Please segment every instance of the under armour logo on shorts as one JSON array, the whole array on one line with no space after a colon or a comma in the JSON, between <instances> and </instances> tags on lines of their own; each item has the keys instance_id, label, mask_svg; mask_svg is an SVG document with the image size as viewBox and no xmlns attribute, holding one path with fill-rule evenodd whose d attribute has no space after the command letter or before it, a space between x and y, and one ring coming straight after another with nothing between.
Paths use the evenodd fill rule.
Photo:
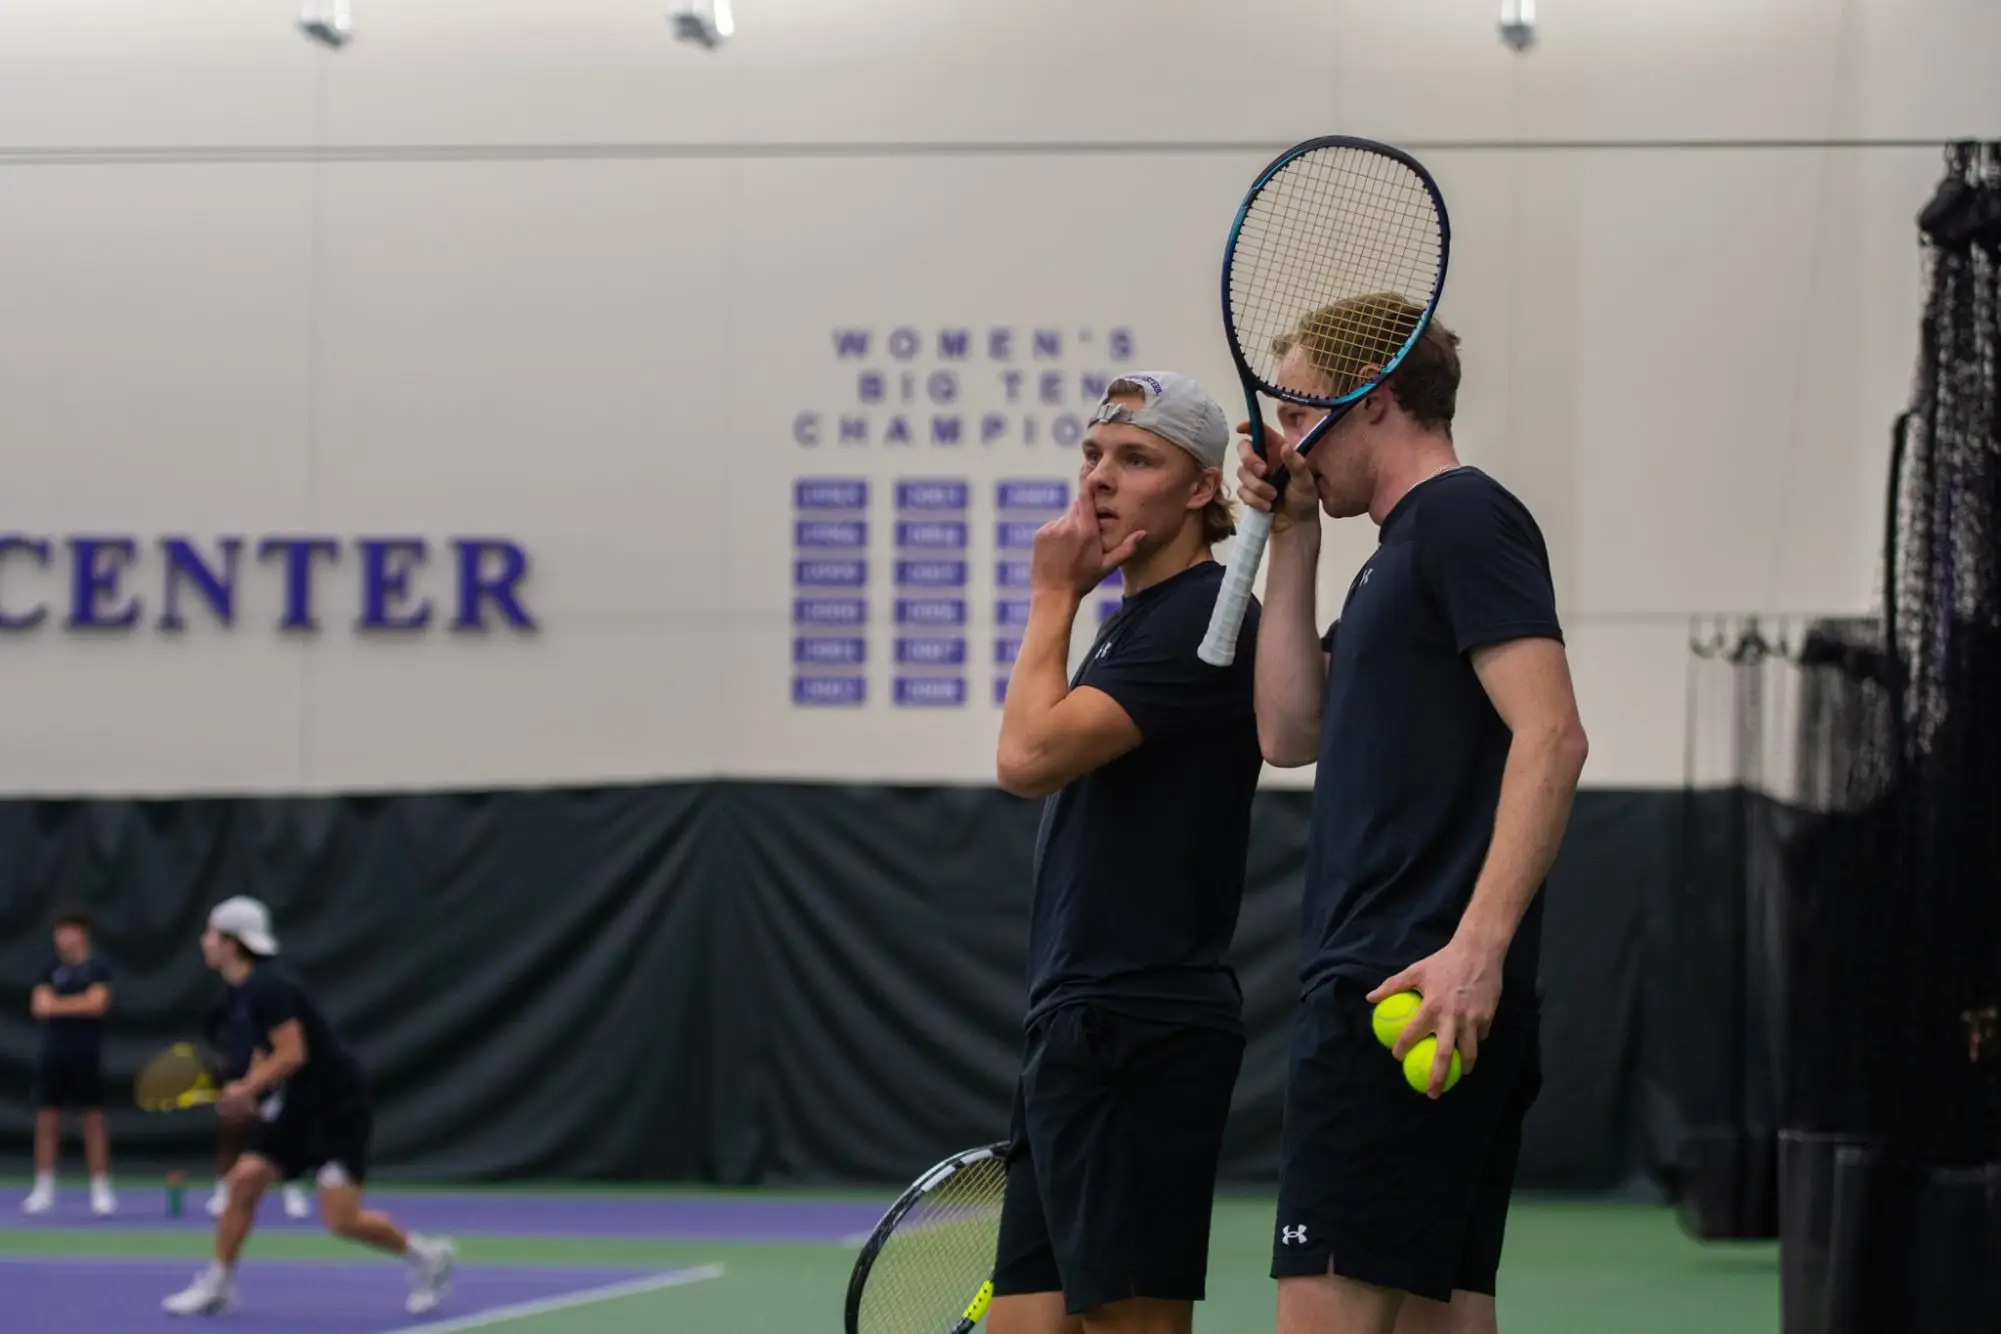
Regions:
<instances>
[{"instance_id":1,"label":"under armour logo on shorts","mask_svg":"<svg viewBox=\"0 0 2001 1334\"><path fill-rule=\"evenodd\" d=\"M1284 1244L1291 1245L1305 1244L1308 1236L1307 1228L1303 1225L1285 1227L1281 1229L1281 1237Z\"/></svg>"}]
</instances>

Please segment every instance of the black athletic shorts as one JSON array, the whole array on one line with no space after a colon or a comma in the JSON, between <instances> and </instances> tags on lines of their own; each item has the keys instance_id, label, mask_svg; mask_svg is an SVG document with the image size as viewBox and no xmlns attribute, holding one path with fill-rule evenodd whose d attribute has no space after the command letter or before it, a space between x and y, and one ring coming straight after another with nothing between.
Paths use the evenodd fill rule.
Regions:
<instances>
[{"instance_id":1,"label":"black athletic shorts","mask_svg":"<svg viewBox=\"0 0 2001 1334\"><path fill-rule=\"evenodd\" d=\"M1078 1002L1060 1007L1036 1023L1028 1033L1023 1069L1016 1088L1008 1178L1000 1225L994 1281L995 1296L1061 1291L1072 1315L1131 1297L1195 1301L1204 1297L1213 1197L1222 1139L1244 1047L1242 1036L1217 1029L1136 1019Z\"/></svg>"},{"instance_id":2,"label":"black athletic shorts","mask_svg":"<svg viewBox=\"0 0 2001 1334\"><path fill-rule=\"evenodd\" d=\"M372 1127L372 1109L365 1090L348 1090L333 1098L295 1099L289 1089L279 1093L274 1115L255 1122L244 1152L264 1158L276 1167L281 1180L290 1181L311 1176L325 1184L362 1184L366 1178ZM327 1170L338 1167L337 1179Z\"/></svg>"},{"instance_id":3,"label":"black athletic shorts","mask_svg":"<svg viewBox=\"0 0 2001 1334\"><path fill-rule=\"evenodd\" d=\"M1435 1102L1408 1085L1400 1065L1374 1036L1366 986L1338 978L1304 997L1296 1011L1282 1141L1282 1167L1271 1274L1275 1278L1329 1273L1337 1275L1443 1302L1456 1290L1492 1295L1496 1280L1524 1120L1541 1087L1538 1035L1534 1022L1497 1019L1471 1072Z\"/></svg>"},{"instance_id":4,"label":"black athletic shorts","mask_svg":"<svg viewBox=\"0 0 2001 1334\"><path fill-rule=\"evenodd\" d=\"M101 1071L101 1058L97 1052L43 1052L38 1064L36 1086L37 1106L44 1109L102 1110L106 1102Z\"/></svg>"}]
</instances>

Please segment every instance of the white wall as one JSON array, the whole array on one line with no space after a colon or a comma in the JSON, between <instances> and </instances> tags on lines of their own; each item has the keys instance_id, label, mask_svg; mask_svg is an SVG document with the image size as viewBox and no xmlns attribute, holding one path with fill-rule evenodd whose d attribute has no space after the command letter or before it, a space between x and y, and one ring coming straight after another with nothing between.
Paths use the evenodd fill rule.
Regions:
<instances>
[{"instance_id":1,"label":"white wall","mask_svg":"<svg viewBox=\"0 0 2001 1334\"><path fill-rule=\"evenodd\" d=\"M1216 262L1242 187L1284 143L1337 130L1408 144L1440 177L1456 232L1444 318L1466 337L1462 450L1529 500L1550 539L1599 785L1679 782L1691 612L1858 612L1871 606L1889 425L1910 384L1922 283L1913 218L1940 173L1939 138L2001 135L2001 8L1986 0L1544 0L1538 48L1518 58L1496 40L1490 0L1093 0L737 0L739 36L713 55L671 40L660 0L356 0L358 39L338 55L306 42L269 0L17 0L0 10L0 432L10 465L0 529L55 539L57 565L0 564L0 609L47 598L51 623L1 638L13 706L0 716L0 790L48 792L370 788L737 774L984 782L991 773L995 481L1073 473L1049 430L1086 406L1084 376L1140 365L1189 369L1237 408L1216 305ZM127 634L67 630L63 538L104 535L509 536L529 551L535 633L357 635L354 553L320 577L325 629L308 639L280 634L277 570L246 561L236 625L158 631L158 548L129 576L146 618ZM803 475L867 476L873 484L867 707L792 707L792 480ZM912 710L891 704L892 483L903 477L966 478L971 491L966 705ZM879 433L895 409L857 403L857 371L903 367L836 356L835 330L918 330L920 395L946 329L973 333L953 412L1006 417L1005 441L956 447L796 445L799 413L866 415ZM1013 404L983 342L1007 328L1024 372L1060 369L1060 404ZM1359 520L1329 542L1327 609L1375 537ZM418 588L449 605L450 569L433 559ZM1035 330L1061 331L1063 355L1037 364Z\"/></svg>"}]
</instances>

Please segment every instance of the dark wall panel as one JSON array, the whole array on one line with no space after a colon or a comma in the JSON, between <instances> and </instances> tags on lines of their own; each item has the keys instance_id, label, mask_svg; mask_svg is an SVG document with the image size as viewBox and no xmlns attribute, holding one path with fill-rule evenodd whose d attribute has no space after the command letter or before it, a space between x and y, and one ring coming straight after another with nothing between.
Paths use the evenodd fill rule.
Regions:
<instances>
[{"instance_id":1,"label":"dark wall panel","mask_svg":"<svg viewBox=\"0 0 2001 1334\"><path fill-rule=\"evenodd\" d=\"M91 907L118 986L107 1066L120 1098L147 1050L193 1029L220 985L202 970L195 942L208 906L231 893L256 893L272 906L289 957L366 1060L379 1094L378 1157L385 1175L463 1180L523 1177L751 1181L901 1180L952 1148L1004 1133L1018 1045L1035 806L992 790L739 783L425 796L0 804L0 1159L26 1159L36 1030L27 1013L27 989L47 956L46 918L63 901ZM1525 1146L1523 1185L1607 1190L1643 1182L1671 1160L1683 1120L1671 1089L1678 999L1661 955L1682 867L1681 793L1583 792L1550 889L1545 953L1546 1086ZM1249 888L1235 950L1252 1031L1226 1154L1225 1176L1252 1185L1275 1175L1307 825L1307 795L1274 791L1258 798ZM202 1112L157 1119L120 1107L114 1123L124 1161L205 1161L212 1124Z\"/></svg>"}]
</instances>

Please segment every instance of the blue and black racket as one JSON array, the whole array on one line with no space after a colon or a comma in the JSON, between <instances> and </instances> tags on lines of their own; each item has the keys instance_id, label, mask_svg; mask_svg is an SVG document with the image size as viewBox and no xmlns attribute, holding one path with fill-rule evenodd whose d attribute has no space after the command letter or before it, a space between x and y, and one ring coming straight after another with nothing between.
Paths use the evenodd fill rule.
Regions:
<instances>
[{"instance_id":1,"label":"blue and black racket","mask_svg":"<svg viewBox=\"0 0 2001 1334\"><path fill-rule=\"evenodd\" d=\"M1331 135L1296 144L1264 169L1244 199L1228 239L1222 274L1222 298L1229 341L1248 403L1252 446L1268 460L1260 394L1326 411L1298 446L1302 456L1348 411L1392 374L1429 324L1444 288L1450 242L1449 220L1441 194L1426 168L1401 150L1364 139ZM1271 514L1248 506L1199 657L1215 667L1233 662L1240 628L1271 526ZM1296 348L1312 373L1282 386L1280 370ZM1280 469L1268 476L1283 498L1287 478Z\"/></svg>"},{"instance_id":2,"label":"blue and black racket","mask_svg":"<svg viewBox=\"0 0 2001 1334\"><path fill-rule=\"evenodd\" d=\"M1008 1174L1008 1142L998 1142L956 1153L926 1171L893 1203L864 1244L852 1271L843 1314L845 1334L968 1334L983 1319L992 1300L995 1251Z\"/></svg>"}]
</instances>

